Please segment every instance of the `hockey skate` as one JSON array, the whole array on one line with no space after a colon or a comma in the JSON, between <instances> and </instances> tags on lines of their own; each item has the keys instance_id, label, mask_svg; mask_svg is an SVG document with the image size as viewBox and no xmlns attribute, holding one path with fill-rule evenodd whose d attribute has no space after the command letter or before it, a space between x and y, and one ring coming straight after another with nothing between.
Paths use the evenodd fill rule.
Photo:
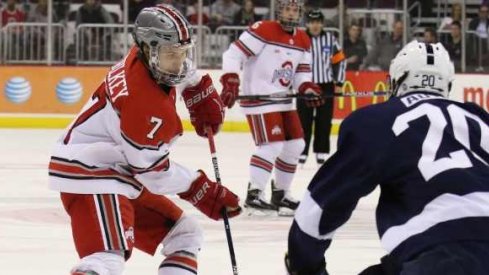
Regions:
<instances>
[{"instance_id":1,"label":"hockey skate","mask_svg":"<svg viewBox=\"0 0 489 275\"><path fill-rule=\"evenodd\" d=\"M317 153L316 156L316 160L318 165L321 165L325 163L327 158L328 158L328 154L326 153Z\"/></svg>"},{"instance_id":2,"label":"hockey skate","mask_svg":"<svg viewBox=\"0 0 489 275\"><path fill-rule=\"evenodd\" d=\"M264 191L257 189L251 189L251 182L248 186L248 191L244 206L247 209L248 215L264 216L268 216L276 214L278 207L275 206L267 202L264 198Z\"/></svg>"},{"instance_id":3,"label":"hockey skate","mask_svg":"<svg viewBox=\"0 0 489 275\"><path fill-rule=\"evenodd\" d=\"M298 163L300 164L301 168L303 168L306 162L308 156L306 155L302 155L299 157L299 161Z\"/></svg>"},{"instance_id":4,"label":"hockey skate","mask_svg":"<svg viewBox=\"0 0 489 275\"><path fill-rule=\"evenodd\" d=\"M294 199L289 195L287 191L276 188L274 181L272 179L272 194L271 201L272 205L273 205L278 208L278 215L281 216L293 216L300 202Z\"/></svg>"}]
</instances>

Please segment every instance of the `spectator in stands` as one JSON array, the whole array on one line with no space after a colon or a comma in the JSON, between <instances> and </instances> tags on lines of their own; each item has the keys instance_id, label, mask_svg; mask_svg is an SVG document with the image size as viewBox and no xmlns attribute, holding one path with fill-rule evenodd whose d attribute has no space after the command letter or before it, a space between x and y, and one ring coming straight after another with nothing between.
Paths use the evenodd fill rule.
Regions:
<instances>
[{"instance_id":1,"label":"spectator in stands","mask_svg":"<svg viewBox=\"0 0 489 275\"><path fill-rule=\"evenodd\" d=\"M82 41L80 45L81 49L79 49L83 54L81 58L83 60L88 60L101 61L113 59L111 55L112 51L112 31L111 29L96 27L93 27L84 29ZM78 10L76 16L76 25L85 24L109 24L113 23L113 19L110 14L98 0L85 0L85 2Z\"/></svg>"},{"instance_id":2,"label":"spectator in stands","mask_svg":"<svg viewBox=\"0 0 489 275\"><path fill-rule=\"evenodd\" d=\"M76 25L84 23L92 23L90 24L99 23L106 24L113 23L113 20L110 14L103 6L99 1L95 0L85 0L85 2L78 10L76 16Z\"/></svg>"},{"instance_id":3,"label":"spectator in stands","mask_svg":"<svg viewBox=\"0 0 489 275\"><path fill-rule=\"evenodd\" d=\"M445 43L445 48L446 48L450 55L450 57L454 63L456 71L459 72L461 69L461 57L462 53L461 46L461 23L458 21L453 21L451 25L451 29L450 38L446 44Z\"/></svg>"},{"instance_id":4,"label":"spectator in stands","mask_svg":"<svg viewBox=\"0 0 489 275\"><path fill-rule=\"evenodd\" d=\"M6 7L6 8L2 10L1 14L2 22L2 27L7 25L8 23L19 22L24 22L25 20L25 13L16 7L17 1L15 0L7 0ZM20 33L20 29L19 27L19 31Z\"/></svg>"},{"instance_id":5,"label":"spectator in stands","mask_svg":"<svg viewBox=\"0 0 489 275\"><path fill-rule=\"evenodd\" d=\"M427 27L424 32L424 42L427 43L436 43L438 42L437 33L435 29L431 27Z\"/></svg>"},{"instance_id":6,"label":"spectator in stands","mask_svg":"<svg viewBox=\"0 0 489 275\"><path fill-rule=\"evenodd\" d=\"M11 26L5 36L9 38L10 44L10 49L7 54L7 59L19 59L25 58L23 48L24 50L24 41L23 28L20 26ZM6 8L3 9L1 13L2 27L6 26L11 23L20 23L25 21L25 13L17 8L17 0L7 0L6 4ZM0 43L2 43L1 39Z\"/></svg>"},{"instance_id":7,"label":"spectator in stands","mask_svg":"<svg viewBox=\"0 0 489 275\"><path fill-rule=\"evenodd\" d=\"M189 9L188 20L190 24L194 25L198 25L198 21L199 5L198 1L195 1L191 8ZM204 24L208 24L209 20L207 13L203 12L202 13L202 23Z\"/></svg>"},{"instance_id":8,"label":"spectator in stands","mask_svg":"<svg viewBox=\"0 0 489 275\"><path fill-rule=\"evenodd\" d=\"M156 2L155 0L130 0L129 2L128 19L130 23L134 23L135 20L140 11L145 8L155 6Z\"/></svg>"},{"instance_id":9,"label":"spectator in stands","mask_svg":"<svg viewBox=\"0 0 489 275\"><path fill-rule=\"evenodd\" d=\"M409 0L408 2L408 6L412 6L411 5L416 2L419 2L421 7L421 16L425 18L429 17L433 17L433 8L435 4L434 0L421 0L423 1L417 0ZM419 15L416 14L416 9L412 9L411 12L411 16L413 16L412 18ZM400 0L402 1L397 1L398 3L397 8L402 8L402 2L404 1ZM436 1L438 3L439 0Z\"/></svg>"},{"instance_id":10,"label":"spectator in stands","mask_svg":"<svg viewBox=\"0 0 489 275\"><path fill-rule=\"evenodd\" d=\"M393 26L393 31L391 35L388 35L381 39L376 47L375 46L366 59L366 62L360 66L360 70L367 68L370 66L378 67L375 69L379 69L384 71L388 71L390 64L391 60L395 57L403 45L403 34L404 26L402 21L396 21Z\"/></svg>"},{"instance_id":11,"label":"spectator in stands","mask_svg":"<svg viewBox=\"0 0 489 275\"><path fill-rule=\"evenodd\" d=\"M462 20L462 5L459 3L454 3L451 8L451 12L450 16L443 18L443 19L440 25L439 30L450 30L452 22L456 21L461 22Z\"/></svg>"},{"instance_id":12,"label":"spectator in stands","mask_svg":"<svg viewBox=\"0 0 489 275\"><path fill-rule=\"evenodd\" d=\"M484 39L488 37L489 15L489 4L484 3L480 6L479 11L479 17L477 18L472 19L469 24L469 30L476 31L477 35L481 38L485 38Z\"/></svg>"},{"instance_id":13,"label":"spectator in stands","mask_svg":"<svg viewBox=\"0 0 489 275\"><path fill-rule=\"evenodd\" d=\"M345 54L347 59L347 70L359 70L360 66L367 55L367 49L366 42L362 39L361 34L361 27L356 23L352 23L348 30L348 37L344 41L343 45Z\"/></svg>"},{"instance_id":14,"label":"spectator in stands","mask_svg":"<svg viewBox=\"0 0 489 275\"><path fill-rule=\"evenodd\" d=\"M234 15L233 25L243 26L247 26L251 25L255 22L260 20L260 18L255 12L254 8L254 4L252 0L245 0L244 3L243 8Z\"/></svg>"},{"instance_id":15,"label":"spectator in stands","mask_svg":"<svg viewBox=\"0 0 489 275\"><path fill-rule=\"evenodd\" d=\"M484 60L488 60L488 42L487 44L489 25L489 3L486 2L481 5L479 9L479 16L471 20L469 24L468 29L476 32L476 37L470 36L467 42L467 48L469 49L468 53L472 52L473 54L470 58L469 63L476 62L479 66L483 66Z\"/></svg>"},{"instance_id":16,"label":"spectator in stands","mask_svg":"<svg viewBox=\"0 0 489 275\"><path fill-rule=\"evenodd\" d=\"M59 21L63 21L68 18L68 14L71 0L56 0L58 1L53 1L53 13L55 13L57 19L58 17Z\"/></svg>"},{"instance_id":17,"label":"spectator in stands","mask_svg":"<svg viewBox=\"0 0 489 275\"><path fill-rule=\"evenodd\" d=\"M46 26L37 28L30 28L28 35L29 41L35 41L34 45L26 48L26 53L31 59L38 60L46 58L46 52L47 30ZM38 4L31 8L26 20L29 22L48 23L47 9L48 11L48 0L38 0ZM61 50L60 39L61 34L60 29L55 27L52 33L53 38L54 56L52 56L56 59L60 59ZM52 19L53 23L58 21L57 15L53 9Z\"/></svg>"},{"instance_id":18,"label":"spectator in stands","mask_svg":"<svg viewBox=\"0 0 489 275\"><path fill-rule=\"evenodd\" d=\"M213 21L214 21L216 25L232 25L233 23L233 18L236 13L242 8L232 0L218 0L212 4L211 7L211 17Z\"/></svg>"},{"instance_id":19,"label":"spectator in stands","mask_svg":"<svg viewBox=\"0 0 489 275\"><path fill-rule=\"evenodd\" d=\"M348 12L348 8L345 4L343 11L343 26L350 26L351 24L355 19L350 16ZM341 28L339 25L339 13L340 15L339 4L338 6L338 13L334 16L331 19L331 23L327 25L329 25L333 27L341 29Z\"/></svg>"},{"instance_id":20,"label":"spectator in stands","mask_svg":"<svg viewBox=\"0 0 489 275\"><path fill-rule=\"evenodd\" d=\"M38 4L33 8L32 7L27 17L27 21L30 22L35 22L46 23L48 22L47 9L48 9L47 0L38 0ZM56 13L53 12L52 19L53 22L57 22L58 20Z\"/></svg>"}]
</instances>

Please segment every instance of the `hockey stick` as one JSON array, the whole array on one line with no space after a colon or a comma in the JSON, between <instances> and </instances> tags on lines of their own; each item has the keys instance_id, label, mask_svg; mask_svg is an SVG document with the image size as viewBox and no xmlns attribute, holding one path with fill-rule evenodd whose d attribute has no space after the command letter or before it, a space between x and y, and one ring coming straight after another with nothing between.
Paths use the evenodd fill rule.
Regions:
<instances>
[{"instance_id":1,"label":"hockey stick","mask_svg":"<svg viewBox=\"0 0 489 275\"><path fill-rule=\"evenodd\" d=\"M305 99L310 99L316 97L312 95L294 94L283 92L285 93L279 93L264 95L241 95L236 98L239 100L267 100L265 101L273 100L279 100L296 98ZM335 93L329 95L325 95L321 96L322 98L335 97L365 97L384 96L388 96L392 93L385 91L359 91L355 92Z\"/></svg>"},{"instance_id":2,"label":"hockey stick","mask_svg":"<svg viewBox=\"0 0 489 275\"><path fill-rule=\"evenodd\" d=\"M238 271L235 254L231 231L226 209L224 208L222 212L223 219L225 230L231 261L233 273L233 275L238 275ZM218 184L222 184L219 170L215 144L214 142L214 138L212 130L210 127L206 127L206 131L210 149L212 160L216 181Z\"/></svg>"}]
</instances>

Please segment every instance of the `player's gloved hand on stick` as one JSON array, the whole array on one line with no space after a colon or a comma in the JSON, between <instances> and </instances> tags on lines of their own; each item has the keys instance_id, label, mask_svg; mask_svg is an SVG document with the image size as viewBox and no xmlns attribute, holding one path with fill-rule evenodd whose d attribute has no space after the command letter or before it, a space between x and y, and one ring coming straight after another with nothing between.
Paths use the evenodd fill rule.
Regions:
<instances>
[{"instance_id":1,"label":"player's gloved hand on stick","mask_svg":"<svg viewBox=\"0 0 489 275\"><path fill-rule=\"evenodd\" d=\"M321 96L321 91L320 87L316 84L312 82L304 82L299 86L298 90L300 95L304 95L308 98L304 98L308 107L318 107L324 104L325 102L323 98Z\"/></svg>"},{"instance_id":2,"label":"player's gloved hand on stick","mask_svg":"<svg viewBox=\"0 0 489 275\"><path fill-rule=\"evenodd\" d=\"M290 263L288 255L288 253L286 253L284 261L285 261L286 270L288 275L329 275L327 271L326 270L326 264L324 260L323 261L320 266L312 267L307 268L309 269L298 270L294 270Z\"/></svg>"},{"instance_id":3,"label":"player's gloved hand on stick","mask_svg":"<svg viewBox=\"0 0 489 275\"><path fill-rule=\"evenodd\" d=\"M214 134L218 133L221 126L224 120L224 106L216 90L213 85L212 80L208 74L205 74L197 85L185 88L182 94L186 106L189 111L191 122L199 136L206 136L205 126L209 125L212 129Z\"/></svg>"},{"instance_id":4,"label":"player's gloved hand on stick","mask_svg":"<svg viewBox=\"0 0 489 275\"><path fill-rule=\"evenodd\" d=\"M239 93L239 88L240 82L239 75L235 73L227 73L223 75L222 75L220 79L220 81L223 87L221 94L221 98L225 106L229 108L233 107L237 97Z\"/></svg>"},{"instance_id":5,"label":"player's gloved hand on stick","mask_svg":"<svg viewBox=\"0 0 489 275\"><path fill-rule=\"evenodd\" d=\"M222 219L222 209L226 209L227 214L229 218L239 215L242 209L239 205L239 197L222 185L220 185L208 179L206 175L203 171L199 171L201 174L192 184L188 191L178 194L181 198L190 202L203 213L212 219L217 220Z\"/></svg>"}]
</instances>

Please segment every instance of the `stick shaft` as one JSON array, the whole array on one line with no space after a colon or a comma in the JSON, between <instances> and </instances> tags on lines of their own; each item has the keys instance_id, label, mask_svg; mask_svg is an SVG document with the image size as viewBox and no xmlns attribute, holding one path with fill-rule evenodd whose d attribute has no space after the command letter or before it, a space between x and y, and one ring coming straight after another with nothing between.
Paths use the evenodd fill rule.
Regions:
<instances>
[{"instance_id":1,"label":"stick shaft","mask_svg":"<svg viewBox=\"0 0 489 275\"><path fill-rule=\"evenodd\" d=\"M229 221L227 214L226 209L223 209L222 213L227 242L230 255L231 262L233 273L233 275L238 275L238 272L236 258L234 248ZM212 134L212 130L209 126L206 130L207 134L208 141L211 154L212 160L216 181L218 184L222 184L219 169L217 156L213 133Z\"/></svg>"},{"instance_id":2,"label":"stick shaft","mask_svg":"<svg viewBox=\"0 0 489 275\"><path fill-rule=\"evenodd\" d=\"M242 95L237 97L238 100L273 100L288 99L297 98L306 99L314 97L314 96L300 94L280 93L275 94L263 95ZM335 93L327 95L320 96L324 98L333 97L364 97L385 96L389 96L391 92L381 91L359 91L355 92Z\"/></svg>"}]
</instances>

